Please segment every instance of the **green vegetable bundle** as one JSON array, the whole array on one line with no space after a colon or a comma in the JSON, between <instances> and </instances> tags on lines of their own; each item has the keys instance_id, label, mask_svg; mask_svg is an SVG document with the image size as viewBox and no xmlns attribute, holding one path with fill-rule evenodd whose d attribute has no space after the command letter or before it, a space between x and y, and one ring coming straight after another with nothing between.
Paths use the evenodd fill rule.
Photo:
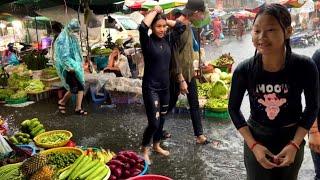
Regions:
<instances>
[{"instance_id":1,"label":"green vegetable bundle","mask_svg":"<svg viewBox=\"0 0 320 180\"><path fill-rule=\"evenodd\" d=\"M10 99L19 99L27 97L27 95L26 91L21 90L19 91L18 91L14 94L10 96Z\"/></svg>"},{"instance_id":2,"label":"green vegetable bundle","mask_svg":"<svg viewBox=\"0 0 320 180\"><path fill-rule=\"evenodd\" d=\"M11 75L8 80L8 84L9 88L19 90L24 90L29 84L29 80L31 79L30 77L25 75L26 76L19 76L19 75L15 73Z\"/></svg>"},{"instance_id":3,"label":"green vegetable bundle","mask_svg":"<svg viewBox=\"0 0 320 180\"><path fill-rule=\"evenodd\" d=\"M0 100L3 100L8 98L15 93L14 92L14 91L10 89L0 89Z\"/></svg>"},{"instance_id":4,"label":"green vegetable bundle","mask_svg":"<svg viewBox=\"0 0 320 180\"><path fill-rule=\"evenodd\" d=\"M49 67L45 69L44 69L42 73L42 78L46 79L50 79L56 77L58 77L57 71L55 67Z\"/></svg>"},{"instance_id":5,"label":"green vegetable bundle","mask_svg":"<svg viewBox=\"0 0 320 180\"><path fill-rule=\"evenodd\" d=\"M211 109L217 109L226 110L228 107L228 101L227 99L223 99L211 98L213 99L209 99L205 105L206 108Z\"/></svg>"},{"instance_id":6,"label":"green vegetable bundle","mask_svg":"<svg viewBox=\"0 0 320 180\"><path fill-rule=\"evenodd\" d=\"M197 84L198 88L198 97L207 97L207 95L208 91L212 88L212 84L210 83L199 83Z\"/></svg>"},{"instance_id":7,"label":"green vegetable bundle","mask_svg":"<svg viewBox=\"0 0 320 180\"><path fill-rule=\"evenodd\" d=\"M209 98L226 98L228 93L228 88L224 82L220 80L216 81L212 87L208 92L208 94L207 94Z\"/></svg>"},{"instance_id":8,"label":"green vegetable bundle","mask_svg":"<svg viewBox=\"0 0 320 180\"><path fill-rule=\"evenodd\" d=\"M26 92L31 93L31 92L33 93L37 93L42 92L45 86L42 82L41 80L37 79L32 79L34 80L30 80L29 83L29 84L25 89Z\"/></svg>"}]
</instances>

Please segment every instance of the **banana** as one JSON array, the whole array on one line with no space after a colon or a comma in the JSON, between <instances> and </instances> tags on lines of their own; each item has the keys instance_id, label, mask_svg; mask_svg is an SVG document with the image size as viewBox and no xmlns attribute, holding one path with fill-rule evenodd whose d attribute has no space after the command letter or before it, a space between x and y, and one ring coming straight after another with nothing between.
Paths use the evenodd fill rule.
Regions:
<instances>
[{"instance_id":1,"label":"banana","mask_svg":"<svg viewBox=\"0 0 320 180\"><path fill-rule=\"evenodd\" d=\"M97 154L97 156L99 160L101 163L105 163L105 159L101 151L98 151Z\"/></svg>"}]
</instances>

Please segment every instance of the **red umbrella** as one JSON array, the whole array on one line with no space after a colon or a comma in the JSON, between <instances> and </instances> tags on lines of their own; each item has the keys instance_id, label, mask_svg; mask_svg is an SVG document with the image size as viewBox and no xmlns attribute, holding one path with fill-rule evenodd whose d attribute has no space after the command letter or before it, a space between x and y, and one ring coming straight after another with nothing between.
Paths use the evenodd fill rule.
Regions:
<instances>
[{"instance_id":1,"label":"red umbrella","mask_svg":"<svg viewBox=\"0 0 320 180\"><path fill-rule=\"evenodd\" d=\"M289 8L299 8L303 6L303 5L308 1L304 0L302 3L301 0L284 0L280 3L283 5L284 5Z\"/></svg>"},{"instance_id":2,"label":"red umbrella","mask_svg":"<svg viewBox=\"0 0 320 180\"><path fill-rule=\"evenodd\" d=\"M136 10L141 9L142 5L142 3L136 2L134 2L136 3L131 6L128 7L132 10Z\"/></svg>"},{"instance_id":3,"label":"red umbrella","mask_svg":"<svg viewBox=\"0 0 320 180\"><path fill-rule=\"evenodd\" d=\"M142 3L143 3L147 0L128 0L128 2L127 0L125 4L129 9L134 10L140 10L142 7Z\"/></svg>"},{"instance_id":4,"label":"red umbrella","mask_svg":"<svg viewBox=\"0 0 320 180\"><path fill-rule=\"evenodd\" d=\"M253 9L247 9L247 8L244 10L251 12L251 13L255 13L255 14L259 12L259 10L265 6L267 4L265 3Z\"/></svg>"}]
</instances>

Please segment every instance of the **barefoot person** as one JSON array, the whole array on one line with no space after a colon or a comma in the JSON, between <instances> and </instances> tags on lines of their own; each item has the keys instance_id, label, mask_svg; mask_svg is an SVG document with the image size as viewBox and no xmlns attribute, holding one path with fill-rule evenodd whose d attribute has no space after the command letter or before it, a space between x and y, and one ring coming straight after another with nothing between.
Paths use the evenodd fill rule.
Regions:
<instances>
[{"instance_id":1,"label":"barefoot person","mask_svg":"<svg viewBox=\"0 0 320 180\"><path fill-rule=\"evenodd\" d=\"M58 100L58 108L60 113L65 114L66 112L65 106L67 102L70 98L72 94L77 94L76 102L75 113L79 115L87 115L86 111L82 109L82 101L84 94L84 78L83 59L77 37L73 34L79 32L80 28L79 20L73 18L61 33L60 33L55 42L54 48L54 52L55 64L57 71L63 85L67 90L67 92L62 99Z\"/></svg>"},{"instance_id":2,"label":"barefoot person","mask_svg":"<svg viewBox=\"0 0 320 180\"><path fill-rule=\"evenodd\" d=\"M256 49L255 55L251 58L240 63L235 70L233 76L229 101L229 113L232 120L237 129L244 138L244 163L246 168L248 180L296 180L303 160L305 143L304 138L317 117L319 105L319 77L316 65L310 58L293 53L290 46L290 37L292 33L291 21L291 17L286 7L279 4L269 4L259 10L253 23L252 38L252 42ZM245 121L240 109L241 104L246 91L249 95L251 114L248 121ZM303 111L302 107L302 102L301 95L304 91L305 99L305 107ZM303 74L297 72L304 72Z\"/></svg>"},{"instance_id":3,"label":"barefoot person","mask_svg":"<svg viewBox=\"0 0 320 180\"><path fill-rule=\"evenodd\" d=\"M176 37L184 31L185 27L184 25L178 22L167 20L162 11L161 6L156 6L150 13L146 15L139 28L140 36L140 41L145 63L144 73L142 86L142 90L146 113L148 120L148 125L143 134L142 149L145 160L150 164L149 154L150 150L148 147L153 137L153 149L160 154L167 156L169 155L169 151L165 150L160 147L160 142L162 135L162 131L166 116L170 97L169 92L169 68L171 60L171 47L170 42L174 42L175 37ZM173 27L174 31L166 35L167 25ZM148 32L151 27L152 33L149 37Z\"/></svg>"}]
</instances>

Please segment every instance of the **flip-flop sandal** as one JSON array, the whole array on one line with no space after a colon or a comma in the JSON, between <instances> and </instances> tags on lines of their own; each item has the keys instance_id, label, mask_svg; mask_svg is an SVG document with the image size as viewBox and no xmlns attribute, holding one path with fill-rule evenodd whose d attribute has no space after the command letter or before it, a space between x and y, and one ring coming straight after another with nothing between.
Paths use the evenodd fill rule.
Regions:
<instances>
[{"instance_id":1,"label":"flip-flop sandal","mask_svg":"<svg viewBox=\"0 0 320 180\"><path fill-rule=\"evenodd\" d=\"M82 109L81 109L74 112L78 115L82 115L86 116L87 115L87 111L85 111Z\"/></svg>"},{"instance_id":2,"label":"flip-flop sandal","mask_svg":"<svg viewBox=\"0 0 320 180\"><path fill-rule=\"evenodd\" d=\"M66 114L66 110L65 105L61 104L58 102L58 111L62 114Z\"/></svg>"}]
</instances>

